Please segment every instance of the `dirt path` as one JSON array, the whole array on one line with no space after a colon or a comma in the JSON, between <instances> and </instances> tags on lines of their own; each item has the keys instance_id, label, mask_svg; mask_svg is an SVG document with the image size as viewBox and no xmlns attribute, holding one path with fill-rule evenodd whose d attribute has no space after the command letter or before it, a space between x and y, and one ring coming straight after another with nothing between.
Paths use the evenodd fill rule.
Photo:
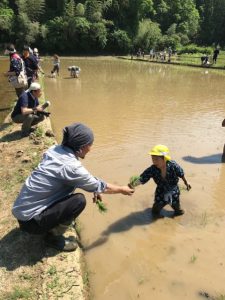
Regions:
<instances>
[{"instance_id":1,"label":"dirt path","mask_svg":"<svg viewBox=\"0 0 225 300\"><path fill-rule=\"evenodd\" d=\"M16 220L11 213L11 207L24 181L31 171L38 164L43 153L48 147L55 143L55 138L46 136L46 131L51 130L50 120L43 121L36 130L30 137L24 138L20 138L20 125L12 124L9 118L0 128L0 176L1 180L0 193L0 299L4 300L11 299L65 299L82 300L87 297L87 287L83 278L83 261L81 248L71 253L59 253L58 251L45 247L41 237L30 235L20 231ZM71 235L77 234L72 227L66 234Z\"/></svg>"}]
</instances>

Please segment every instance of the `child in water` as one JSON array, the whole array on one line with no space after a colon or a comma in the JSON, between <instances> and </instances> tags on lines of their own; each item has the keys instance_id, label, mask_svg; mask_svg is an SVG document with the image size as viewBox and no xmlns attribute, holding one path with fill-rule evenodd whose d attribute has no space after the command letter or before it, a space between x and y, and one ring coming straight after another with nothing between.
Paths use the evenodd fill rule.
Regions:
<instances>
[{"instance_id":1,"label":"child in water","mask_svg":"<svg viewBox=\"0 0 225 300\"><path fill-rule=\"evenodd\" d=\"M54 54L53 59L53 68L51 72L51 74L55 74L59 75L60 64L60 60L58 55L56 54Z\"/></svg>"},{"instance_id":2,"label":"child in water","mask_svg":"<svg viewBox=\"0 0 225 300\"><path fill-rule=\"evenodd\" d=\"M180 197L180 191L178 185L179 178L181 178L189 191L192 188L185 178L183 169L174 161L173 161L169 155L169 150L166 146L162 145L155 145L149 153L152 157L153 164L149 167L139 176L135 176L131 177L130 181L129 186L133 188L141 184L148 182L152 177L158 187L156 187L154 203L152 209L152 214L156 217L160 215L160 212L163 207L168 204L174 209L174 215L176 216L184 214L184 210L181 209L179 195Z\"/></svg>"}]
</instances>

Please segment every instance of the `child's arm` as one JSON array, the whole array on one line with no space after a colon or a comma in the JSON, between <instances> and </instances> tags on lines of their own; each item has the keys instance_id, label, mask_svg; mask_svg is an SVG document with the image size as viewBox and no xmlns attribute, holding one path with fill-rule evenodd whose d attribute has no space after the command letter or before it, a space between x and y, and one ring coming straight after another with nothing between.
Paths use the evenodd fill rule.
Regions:
<instances>
[{"instance_id":1,"label":"child's arm","mask_svg":"<svg viewBox=\"0 0 225 300\"><path fill-rule=\"evenodd\" d=\"M149 181L152 176L152 167L147 168L141 175L136 176L132 176L130 179L128 186L131 188L133 188L139 185L144 184Z\"/></svg>"},{"instance_id":2,"label":"child's arm","mask_svg":"<svg viewBox=\"0 0 225 300\"><path fill-rule=\"evenodd\" d=\"M183 176L181 177L183 181L186 186L188 191L191 189L191 186L187 181L185 177L186 176Z\"/></svg>"},{"instance_id":3,"label":"child's arm","mask_svg":"<svg viewBox=\"0 0 225 300\"><path fill-rule=\"evenodd\" d=\"M130 188L134 188L141 184L140 177L141 176L136 175L138 176L135 175L131 177L129 182L128 185Z\"/></svg>"}]
</instances>

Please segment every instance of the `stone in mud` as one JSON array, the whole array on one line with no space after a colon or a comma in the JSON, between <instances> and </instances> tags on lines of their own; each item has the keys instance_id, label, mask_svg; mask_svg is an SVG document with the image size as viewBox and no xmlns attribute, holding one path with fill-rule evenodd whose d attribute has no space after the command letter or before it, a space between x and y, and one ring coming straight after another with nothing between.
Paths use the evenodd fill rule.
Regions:
<instances>
[{"instance_id":1,"label":"stone in mud","mask_svg":"<svg viewBox=\"0 0 225 300\"><path fill-rule=\"evenodd\" d=\"M49 137L55 137L54 133L50 130L47 130L45 133L46 136Z\"/></svg>"}]
</instances>

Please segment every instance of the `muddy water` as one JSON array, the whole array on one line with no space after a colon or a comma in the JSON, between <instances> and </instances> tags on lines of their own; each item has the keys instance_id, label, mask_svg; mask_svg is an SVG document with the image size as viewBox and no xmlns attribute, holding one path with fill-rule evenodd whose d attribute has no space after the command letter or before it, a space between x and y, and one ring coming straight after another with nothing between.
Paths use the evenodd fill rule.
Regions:
<instances>
[{"instance_id":1,"label":"muddy water","mask_svg":"<svg viewBox=\"0 0 225 300\"><path fill-rule=\"evenodd\" d=\"M225 128L220 127L225 115L224 75L206 70L200 70L109 59L92 59L70 59L62 60L60 78L46 78L45 84L46 94L51 101L52 123L60 142L62 127L76 121L87 123L95 131L95 144L83 163L94 175L113 183L126 184L131 175L138 174L151 164L151 159L147 153L152 146L159 143L166 144L170 149L172 157L185 169L186 175L192 186L190 193L182 189L181 202L186 214L173 220L170 208L166 206L163 212L165 217L156 221L152 221L150 208L152 204L155 185L152 181L141 187L137 187L135 195L131 197L119 195L105 195L104 199L109 211L103 215L99 213L91 200L91 194L87 194L88 201L87 208L80 218L83 241L86 251L86 256L93 299L104 300L156 299L158 300L203 299L201 295L220 296L225 294L224 282L225 278L225 241L224 236L225 214L225 166L221 162L221 154L225 139ZM78 64L82 70L80 79L70 79L66 66ZM50 73L51 61L45 64L45 72Z\"/></svg>"},{"instance_id":2,"label":"muddy water","mask_svg":"<svg viewBox=\"0 0 225 300\"><path fill-rule=\"evenodd\" d=\"M14 90L7 81L7 77L6 77L2 74L7 71L8 71L9 67L9 61L8 57L0 58L0 125L4 120L5 118L8 114L10 112L12 101L17 98Z\"/></svg>"}]
</instances>

